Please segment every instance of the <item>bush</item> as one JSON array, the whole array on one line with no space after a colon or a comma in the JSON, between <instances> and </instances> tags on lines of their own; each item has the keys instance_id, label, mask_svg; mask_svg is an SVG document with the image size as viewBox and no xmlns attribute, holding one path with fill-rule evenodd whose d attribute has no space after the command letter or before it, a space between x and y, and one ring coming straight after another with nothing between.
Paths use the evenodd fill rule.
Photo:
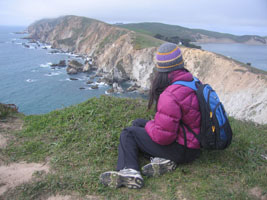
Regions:
<instances>
[{"instance_id":1,"label":"bush","mask_svg":"<svg viewBox=\"0 0 267 200\"><path fill-rule=\"evenodd\" d=\"M0 103L0 119L3 118L5 118L10 115L14 113L17 113L18 111L18 107L14 104L4 104Z\"/></svg>"}]
</instances>

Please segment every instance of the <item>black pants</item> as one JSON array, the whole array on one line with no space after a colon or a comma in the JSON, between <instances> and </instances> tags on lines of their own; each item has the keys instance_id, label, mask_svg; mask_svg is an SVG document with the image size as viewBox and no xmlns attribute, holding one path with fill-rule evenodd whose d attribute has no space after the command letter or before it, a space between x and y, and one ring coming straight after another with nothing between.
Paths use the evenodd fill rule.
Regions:
<instances>
[{"instance_id":1,"label":"black pants","mask_svg":"<svg viewBox=\"0 0 267 200\"><path fill-rule=\"evenodd\" d=\"M186 148L182 145L175 142L169 145L160 145L154 142L147 133L144 127L146 121L141 121L141 124L134 121L132 126L124 129L120 136L120 142L118 150L119 151L118 156L117 169L118 171L124 168L131 168L140 171L138 160L138 155L140 151L147 156L152 157L158 157L168 159L174 161L179 164L182 163L190 162L198 158L201 152L199 149L192 149Z\"/></svg>"}]
</instances>

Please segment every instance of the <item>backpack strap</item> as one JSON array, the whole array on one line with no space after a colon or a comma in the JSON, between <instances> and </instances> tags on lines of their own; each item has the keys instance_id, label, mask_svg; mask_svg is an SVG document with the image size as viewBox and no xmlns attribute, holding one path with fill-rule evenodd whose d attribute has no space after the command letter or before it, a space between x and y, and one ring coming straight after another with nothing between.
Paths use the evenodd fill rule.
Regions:
<instances>
[{"instance_id":1,"label":"backpack strap","mask_svg":"<svg viewBox=\"0 0 267 200\"><path fill-rule=\"evenodd\" d=\"M191 132L199 141L200 139L199 135L196 134L188 125L184 124L183 125L189 130L187 131Z\"/></svg>"},{"instance_id":2,"label":"backpack strap","mask_svg":"<svg viewBox=\"0 0 267 200\"><path fill-rule=\"evenodd\" d=\"M185 132L184 124L183 123L179 124L181 125L183 131L184 137L184 150L183 159L185 162L186 159L187 145L186 130Z\"/></svg>"},{"instance_id":3,"label":"backpack strap","mask_svg":"<svg viewBox=\"0 0 267 200\"><path fill-rule=\"evenodd\" d=\"M195 77L194 76L192 81L176 81L173 83L171 84L174 85L181 85L186 86L194 90L195 92L197 89L196 83L199 83L200 82L199 79L198 79Z\"/></svg>"}]
</instances>

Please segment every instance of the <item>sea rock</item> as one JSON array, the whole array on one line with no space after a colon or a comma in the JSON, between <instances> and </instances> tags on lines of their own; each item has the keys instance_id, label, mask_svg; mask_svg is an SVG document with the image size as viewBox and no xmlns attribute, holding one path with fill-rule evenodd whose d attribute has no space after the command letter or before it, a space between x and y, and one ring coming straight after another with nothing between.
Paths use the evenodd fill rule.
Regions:
<instances>
[{"instance_id":1,"label":"sea rock","mask_svg":"<svg viewBox=\"0 0 267 200\"><path fill-rule=\"evenodd\" d=\"M112 88L108 89L107 92L108 94L115 93L124 93L124 91L120 85L116 82L115 81L112 85Z\"/></svg>"},{"instance_id":2,"label":"sea rock","mask_svg":"<svg viewBox=\"0 0 267 200\"><path fill-rule=\"evenodd\" d=\"M86 89L83 87L78 88L81 90L82 90Z\"/></svg>"},{"instance_id":3,"label":"sea rock","mask_svg":"<svg viewBox=\"0 0 267 200\"><path fill-rule=\"evenodd\" d=\"M69 79L73 81L78 80L77 78L71 78Z\"/></svg>"},{"instance_id":4,"label":"sea rock","mask_svg":"<svg viewBox=\"0 0 267 200\"><path fill-rule=\"evenodd\" d=\"M25 29L25 31L14 32L14 34L27 34L28 33Z\"/></svg>"},{"instance_id":5,"label":"sea rock","mask_svg":"<svg viewBox=\"0 0 267 200\"><path fill-rule=\"evenodd\" d=\"M75 60L71 60L68 64L68 66L66 70L68 74L76 74L83 71L83 64L82 64L79 62Z\"/></svg>"},{"instance_id":6,"label":"sea rock","mask_svg":"<svg viewBox=\"0 0 267 200\"><path fill-rule=\"evenodd\" d=\"M94 81L90 81L90 80L85 83L87 84L92 84L93 82Z\"/></svg>"},{"instance_id":7,"label":"sea rock","mask_svg":"<svg viewBox=\"0 0 267 200\"><path fill-rule=\"evenodd\" d=\"M124 91L120 85L116 82L114 82L112 86L114 94L115 93L123 93Z\"/></svg>"},{"instance_id":8,"label":"sea rock","mask_svg":"<svg viewBox=\"0 0 267 200\"><path fill-rule=\"evenodd\" d=\"M59 67L66 67L66 61L64 60L60 60L60 62L58 64Z\"/></svg>"},{"instance_id":9,"label":"sea rock","mask_svg":"<svg viewBox=\"0 0 267 200\"><path fill-rule=\"evenodd\" d=\"M108 89L106 92L108 93L106 94L110 94L114 93L114 89L112 88Z\"/></svg>"},{"instance_id":10,"label":"sea rock","mask_svg":"<svg viewBox=\"0 0 267 200\"><path fill-rule=\"evenodd\" d=\"M38 42L34 39L30 39L29 43L36 43Z\"/></svg>"},{"instance_id":11,"label":"sea rock","mask_svg":"<svg viewBox=\"0 0 267 200\"><path fill-rule=\"evenodd\" d=\"M97 69L95 76L96 77L103 77L104 75L103 69L99 68L100 69Z\"/></svg>"},{"instance_id":12,"label":"sea rock","mask_svg":"<svg viewBox=\"0 0 267 200\"><path fill-rule=\"evenodd\" d=\"M31 48L30 47L28 44L24 43L22 43L23 46L27 48Z\"/></svg>"},{"instance_id":13,"label":"sea rock","mask_svg":"<svg viewBox=\"0 0 267 200\"><path fill-rule=\"evenodd\" d=\"M53 54L60 53L63 51L57 50L51 50L49 53Z\"/></svg>"},{"instance_id":14,"label":"sea rock","mask_svg":"<svg viewBox=\"0 0 267 200\"><path fill-rule=\"evenodd\" d=\"M83 67L83 70L81 71L86 72L90 72L92 68L92 65L88 62L90 61L85 61L85 63Z\"/></svg>"},{"instance_id":15,"label":"sea rock","mask_svg":"<svg viewBox=\"0 0 267 200\"><path fill-rule=\"evenodd\" d=\"M98 89L99 88L98 85L95 85L91 86L91 89Z\"/></svg>"},{"instance_id":16,"label":"sea rock","mask_svg":"<svg viewBox=\"0 0 267 200\"><path fill-rule=\"evenodd\" d=\"M66 61L64 60L59 60L61 61L57 64L52 64L51 67L66 67Z\"/></svg>"},{"instance_id":17,"label":"sea rock","mask_svg":"<svg viewBox=\"0 0 267 200\"><path fill-rule=\"evenodd\" d=\"M140 85L139 87L136 83L131 86L127 88L127 92L130 92L138 90L140 87Z\"/></svg>"},{"instance_id":18,"label":"sea rock","mask_svg":"<svg viewBox=\"0 0 267 200\"><path fill-rule=\"evenodd\" d=\"M104 77L100 78L96 81L99 83L103 82L104 83L110 85L111 87L113 83L113 79L107 78L108 77Z\"/></svg>"}]
</instances>

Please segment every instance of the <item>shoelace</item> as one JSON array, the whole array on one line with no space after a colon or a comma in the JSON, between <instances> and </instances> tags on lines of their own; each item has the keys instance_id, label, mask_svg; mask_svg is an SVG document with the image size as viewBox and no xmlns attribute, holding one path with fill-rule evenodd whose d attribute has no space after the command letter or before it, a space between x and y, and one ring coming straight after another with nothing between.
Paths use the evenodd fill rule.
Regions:
<instances>
[{"instance_id":1,"label":"shoelace","mask_svg":"<svg viewBox=\"0 0 267 200\"><path fill-rule=\"evenodd\" d=\"M166 161L167 159L156 157L153 158L153 157L150 158L152 164L153 163L160 163Z\"/></svg>"},{"instance_id":2,"label":"shoelace","mask_svg":"<svg viewBox=\"0 0 267 200\"><path fill-rule=\"evenodd\" d=\"M133 169L129 168L125 168L119 171L122 173L126 173L135 174L139 174L141 173Z\"/></svg>"}]
</instances>

